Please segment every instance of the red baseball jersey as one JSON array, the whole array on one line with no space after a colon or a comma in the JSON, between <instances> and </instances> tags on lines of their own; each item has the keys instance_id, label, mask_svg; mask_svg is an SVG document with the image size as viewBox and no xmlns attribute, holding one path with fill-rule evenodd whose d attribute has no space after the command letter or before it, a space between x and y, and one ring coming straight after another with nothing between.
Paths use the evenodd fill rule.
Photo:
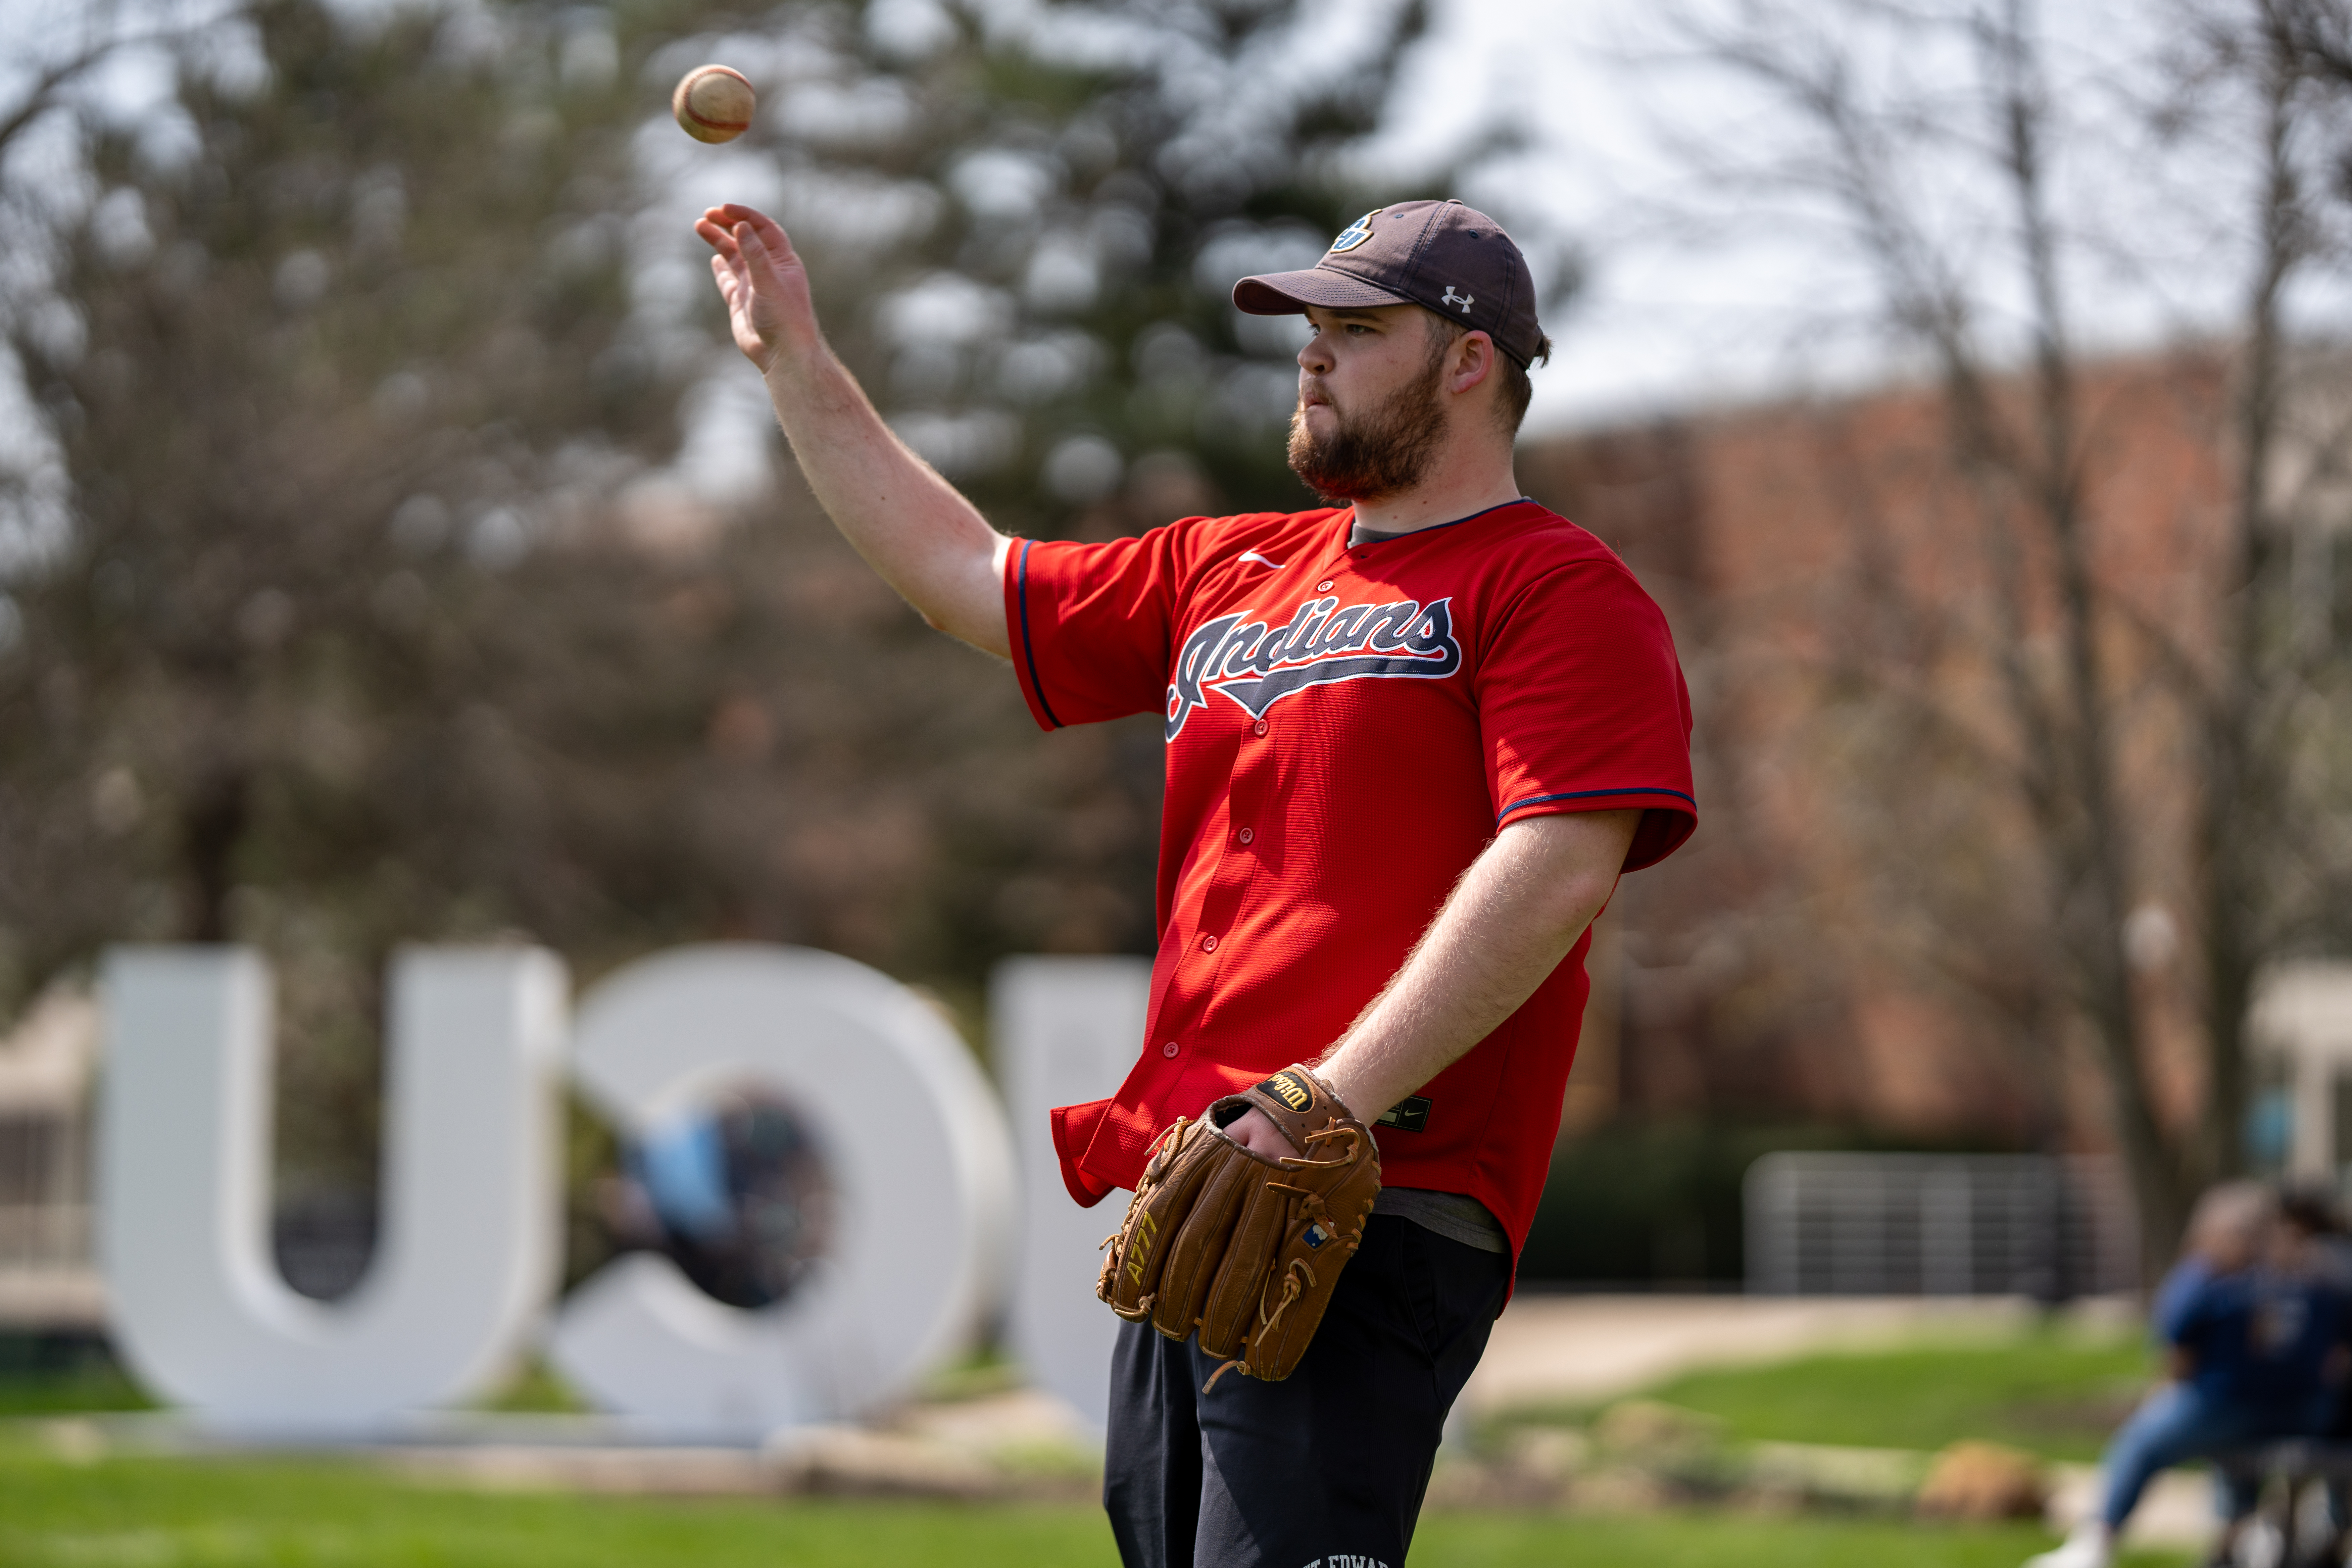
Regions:
<instances>
[{"instance_id":1,"label":"red baseball jersey","mask_svg":"<svg viewBox=\"0 0 2352 1568\"><path fill-rule=\"evenodd\" d=\"M1626 870L1662 859L1694 830L1687 692L1664 616L1615 554L1584 530L1527 500L1436 528L1350 545L1350 510L1189 519L1112 543L1018 542L1004 575L1008 627L1022 691L1046 729L1161 709L1168 747L1157 909L1160 939L1141 1058L1113 1099L1054 1110L1053 1132L1067 1188L1082 1205L1136 1184L1153 1142L1173 1120L1331 1046L1398 969L1461 875L1504 824L1533 814L1642 808ZM1466 1194L1485 1204L1522 1247L1545 1180L1586 996L1588 934L1512 1017L1399 1108L1378 1130L1385 1184Z\"/></svg>"}]
</instances>

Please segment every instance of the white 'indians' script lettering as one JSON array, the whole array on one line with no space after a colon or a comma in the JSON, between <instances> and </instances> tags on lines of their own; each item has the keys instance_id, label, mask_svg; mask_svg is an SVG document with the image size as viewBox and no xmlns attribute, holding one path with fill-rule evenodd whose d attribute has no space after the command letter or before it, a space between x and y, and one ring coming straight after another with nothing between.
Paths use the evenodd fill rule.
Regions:
<instances>
[{"instance_id":1,"label":"white 'indians' script lettering","mask_svg":"<svg viewBox=\"0 0 2352 1568\"><path fill-rule=\"evenodd\" d=\"M1179 652L1167 698L1165 738L1174 742L1192 711L1215 691L1259 720L1280 699L1316 685L1363 679L1436 679L1450 676L1460 668L1461 651L1452 628L1449 598L1440 598L1425 606L1412 600L1340 606L1336 595L1302 603L1286 623L1276 628L1244 612L1212 618L1192 632Z\"/></svg>"}]
</instances>

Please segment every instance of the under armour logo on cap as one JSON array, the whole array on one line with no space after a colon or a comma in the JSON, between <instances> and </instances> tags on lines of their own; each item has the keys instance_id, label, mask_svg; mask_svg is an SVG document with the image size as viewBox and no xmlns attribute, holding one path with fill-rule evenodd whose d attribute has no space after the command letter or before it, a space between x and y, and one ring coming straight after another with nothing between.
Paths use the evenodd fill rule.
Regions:
<instances>
[{"instance_id":1,"label":"under armour logo on cap","mask_svg":"<svg viewBox=\"0 0 2352 1568\"><path fill-rule=\"evenodd\" d=\"M1268 315L1295 314L1309 309L1363 310L1411 303L1421 305L1461 327L1487 332L1497 347L1524 368L1549 347L1536 318L1536 293L1528 261L1494 219L1456 201L1419 200L1392 204L1370 211L1341 230L1317 266L1307 269L1241 279L1235 287L1233 302L1246 313Z\"/></svg>"}]
</instances>

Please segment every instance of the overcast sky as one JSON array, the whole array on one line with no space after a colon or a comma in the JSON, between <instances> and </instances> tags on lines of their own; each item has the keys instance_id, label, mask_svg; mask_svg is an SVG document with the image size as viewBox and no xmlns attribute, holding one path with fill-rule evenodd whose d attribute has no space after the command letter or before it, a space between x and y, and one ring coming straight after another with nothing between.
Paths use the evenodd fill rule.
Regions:
<instances>
[{"instance_id":1,"label":"overcast sky","mask_svg":"<svg viewBox=\"0 0 2352 1568\"><path fill-rule=\"evenodd\" d=\"M1381 167L1402 167L1500 116L1525 127L1530 149L1455 193L1574 239L1591 261L1590 286L1566 315L1546 322L1559 343L1553 363L1538 370L1531 428L1589 425L1663 409L1753 398L1793 386L1852 384L1890 373L1882 342L1858 325L1870 318L1868 280L1848 245L1810 215L1696 181L1668 144L1678 139L1720 151L1775 146L1775 118L1737 83L1671 58L1655 22L1664 0L1436 0L1433 26L1402 82ZM2151 55L2152 24L2175 0L2045 0L2041 12L2053 64L2053 90L2078 134L2060 170L2071 214L2137 237L2129 266L2081 261L2068 277L2085 337L2095 344L2133 349L2221 321L2236 268L2226 220L2240 202L2227 170L2207 178L2189 160L2169 187L2101 142ZM1948 164L1916 173L1932 192L1955 268L1994 279L2001 270L1999 209L1960 166ZM1858 58L1885 102L1931 103L1966 82L1970 60L1905 41L1891 48L1860 46ZM84 12L79 0L0 0L0 62L13 40ZM1344 23L1366 0L1306 0ZM119 100L135 99L142 80L135 61L121 72ZM1817 0L1799 16L1832 15L1837 0ZM2138 239L2162 234L2171 250L2158 256ZM149 0L153 5L204 6L221 0ZM1435 192L1399 188L1398 199Z\"/></svg>"},{"instance_id":2,"label":"overcast sky","mask_svg":"<svg viewBox=\"0 0 2352 1568\"><path fill-rule=\"evenodd\" d=\"M1851 242L1775 192L1699 181L1674 144L1696 144L1730 159L1786 147L1785 121L1740 83L1675 55L1656 23L1661 0L1587 0L1541 6L1513 0L1439 0L1433 35L1400 94L1393 142L1401 153L1463 136L1481 114L1512 115L1533 133L1532 150L1460 195L1545 216L1584 247L1592 266L1588 291L1552 330L1559 352L1538 374L1531 427L1590 425L1663 408L1744 400L1800 385L1847 385L1893 374L1883 340L1865 331L1871 289ZM2159 49L2180 37L2174 0L2044 0L2039 17L2064 140L2053 176L2075 243L2066 272L2069 303L2086 347L2127 352L2224 327L2243 272L2244 167L2189 145L2149 158L2143 113ZM1957 158L1912 169L1906 196L1927 209L1952 267L1981 282L1993 336L2016 321L2000 192ZM1881 103L1931 109L1963 94L1976 65L1964 45L1937 47L1857 37L1853 58ZM2334 326L2352 316L2339 289L2312 288L2299 300L2305 320ZM1832 15L1831 0L1796 12Z\"/></svg>"}]
</instances>

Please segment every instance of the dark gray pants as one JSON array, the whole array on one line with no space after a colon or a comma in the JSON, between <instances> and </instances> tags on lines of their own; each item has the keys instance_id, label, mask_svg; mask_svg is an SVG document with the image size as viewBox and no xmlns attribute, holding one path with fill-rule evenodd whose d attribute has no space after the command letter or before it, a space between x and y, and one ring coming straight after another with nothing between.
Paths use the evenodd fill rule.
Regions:
<instances>
[{"instance_id":1,"label":"dark gray pants","mask_svg":"<svg viewBox=\"0 0 2352 1568\"><path fill-rule=\"evenodd\" d=\"M1265 1383L1229 1372L1208 1394L1200 1390L1219 1363L1201 1353L1196 1341L1170 1342L1147 1324L1122 1324L1114 1363L1104 1500L1126 1568L1402 1568L1448 1411L1477 1363L1509 1281L1509 1259L1443 1237L1399 1216L1373 1215L1299 1368L1283 1383Z\"/></svg>"}]
</instances>

